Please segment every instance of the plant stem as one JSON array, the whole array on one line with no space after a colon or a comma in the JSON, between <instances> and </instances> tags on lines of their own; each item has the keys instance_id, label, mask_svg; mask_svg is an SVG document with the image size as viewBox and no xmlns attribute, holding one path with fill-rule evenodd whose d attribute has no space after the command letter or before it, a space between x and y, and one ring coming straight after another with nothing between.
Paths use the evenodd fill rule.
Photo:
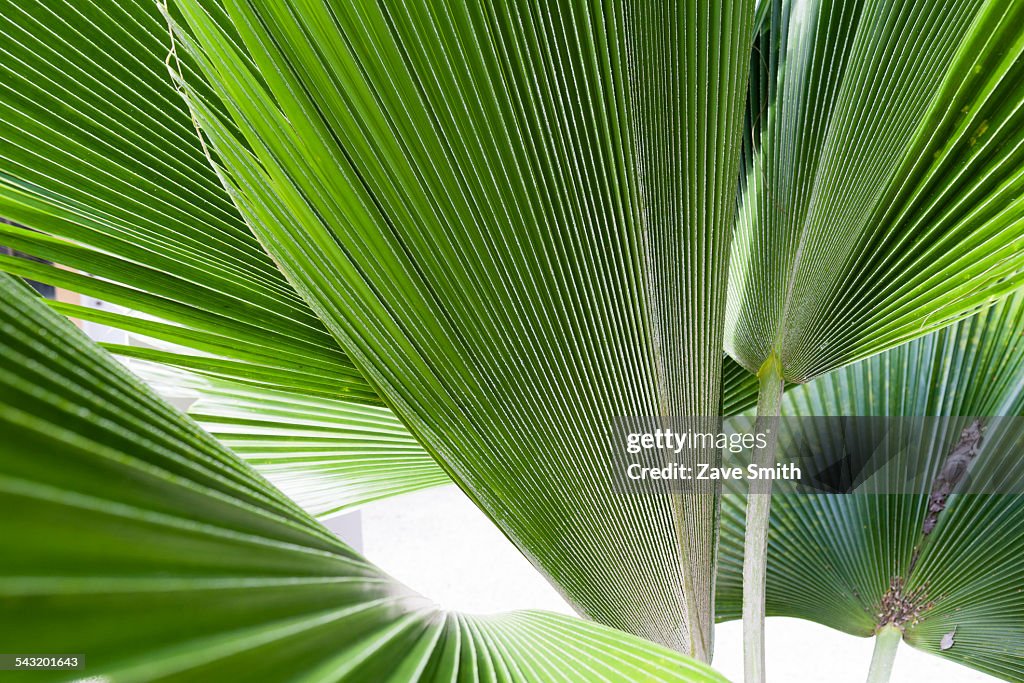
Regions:
<instances>
[{"instance_id":1,"label":"plant stem","mask_svg":"<svg viewBox=\"0 0 1024 683\"><path fill-rule=\"evenodd\" d=\"M766 566L772 480L759 478L750 480L746 508L746 521L744 545L743 584L744 679L746 683L765 683L764 633ZM774 467L783 381L780 362L774 351L757 373L760 382L755 433L765 435L763 448L754 448L753 463L759 467Z\"/></svg>"},{"instance_id":2,"label":"plant stem","mask_svg":"<svg viewBox=\"0 0 1024 683\"><path fill-rule=\"evenodd\" d=\"M867 683L888 683L892 670L898 646L902 638L902 629L892 624L887 624L879 629L876 634L875 645L870 667L867 678Z\"/></svg>"}]
</instances>

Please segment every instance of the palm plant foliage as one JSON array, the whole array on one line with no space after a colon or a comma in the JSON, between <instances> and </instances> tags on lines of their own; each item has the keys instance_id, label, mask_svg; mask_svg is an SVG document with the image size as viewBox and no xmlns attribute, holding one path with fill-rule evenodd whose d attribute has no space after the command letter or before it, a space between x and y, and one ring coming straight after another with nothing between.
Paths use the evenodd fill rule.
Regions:
<instances>
[{"instance_id":1,"label":"palm plant foliage","mask_svg":"<svg viewBox=\"0 0 1024 683\"><path fill-rule=\"evenodd\" d=\"M395 581L351 550L237 457L169 405L9 276L0 275L0 291L6 304L0 312L0 349L6 362L0 374L0 421L6 437L0 445L0 503L18 513L0 515L0 531L11 552L0 570L0 641L16 652L66 651L71 643L84 652L88 669L119 681L190 680L382 680L553 681L566 677L607 680L726 681L708 668L670 650L590 622L542 612L520 612L480 617L447 613ZM33 680L67 680L68 671L31 672Z\"/></svg>"},{"instance_id":2,"label":"palm plant foliage","mask_svg":"<svg viewBox=\"0 0 1024 683\"><path fill-rule=\"evenodd\" d=\"M160 392L198 398L185 419L5 277L1 343L14 361L0 375L0 417L20 436L0 446L0 497L26 515L0 521L21 554L0 576L0 604L25 627L0 629L22 649L61 648L73 625L89 627L89 661L119 680L305 675L311 680L721 680L679 652L710 660L715 617L736 618L744 589L749 681L763 679L763 610L809 618L864 636L881 626L869 613L895 576L946 595L919 624L898 624L907 642L934 651L952 624L957 644L939 653L1012 680L1021 675L1021 652L997 648L1021 608L997 583L1021 575L1010 557L984 552L965 530L974 523L1010 539L1019 516L1015 500L954 498L907 576L907 552L918 545L926 490L902 497L779 496L768 530L769 496L722 495L713 485L627 497L610 486L621 446L607 425L624 416L718 417L748 409L760 394L761 428L777 414L1020 415L1019 301L956 324L1024 284L1022 3L853 0L732 0L717 3L248 0L4 1L0 82L0 212L0 242L58 265L0 256L0 270L129 307L131 315L50 301L60 315L119 327L149 343L108 346ZM379 499L454 480L589 622L530 612L482 618L440 612L347 548L314 521ZM870 530L823 545L821 529L803 507ZM932 471L948 452L948 437L914 452ZM686 454L693 463L720 459L707 448ZM826 375L782 398L781 389ZM966 581L970 567L992 570Z\"/></svg>"},{"instance_id":3,"label":"palm plant foliage","mask_svg":"<svg viewBox=\"0 0 1024 683\"><path fill-rule=\"evenodd\" d=\"M523 6L442 8L432 2L332 7L315 3L290 12L275 3L229 6L179 3L180 20L168 9L178 54L193 61L212 93L194 90L185 72L175 74L237 207L380 395L457 482L588 617L705 658L709 656L716 500L712 490L629 499L608 490L614 444L609 435L591 432L581 439L577 426L605 424L619 414L713 415L720 401L721 337L715 332L724 313L726 260L750 12L734 2L713 13L636 6L576 7L568 3L549 13ZM711 53L702 69L666 69L685 55ZM678 94L666 112L662 88ZM686 161L673 175L658 171Z\"/></svg>"},{"instance_id":4,"label":"palm plant foliage","mask_svg":"<svg viewBox=\"0 0 1024 683\"><path fill-rule=\"evenodd\" d=\"M893 626L908 644L1009 680L1024 679L1024 505L1022 500L1024 431L1018 418L1024 414L1024 297L1018 294L980 315L827 376L787 393L781 409L785 416L849 415L903 417L952 416L944 419L894 420L891 428L906 430L905 448L856 454L861 466L851 469L851 493L781 494L773 499L766 598L768 614L810 619L858 636L871 636ZM744 492L732 489L723 498L721 553L717 608L720 620L740 616L744 522ZM970 486L962 484L936 513L931 494L964 430L981 417L983 440L968 471Z\"/></svg>"},{"instance_id":5,"label":"palm plant foliage","mask_svg":"<svg viewBox=\"0 0 1024 683\"><path fill-rule=\"evenodd\" d=\"M1024 206L1021 202L1024 161L1024 36L1019 29L1024 16L1022 3L989 2L945 3L926 0L843 2L761 2L753 53L739 205L729 280L726 347L731 356L762 379L760 413L777 414L782 383L800 383L905 342L973 312L1019 286L1024 278ZM759 482L747 505L746 586L747 680L763 680L764 569L771 487ZM770 447L754 455L761 465L775 464Z\"/></svg>"},{"instance_id":6,"label":"palm plant foliage","mask_svg":"<svg viewBox=\"0 0 1024 683\"><path fill-rule=\"evenodd\" d=\"M247 462L313 516L322 519L357 508L375 500L453 482L443 469L428 455L390 411L383 407L260 388L151 363L131 362L130 368L163 396L189 400L188 414L218 441Z\"/></svg>"},{"instance_id":7,"label":"palm plant foliage","mask_svg":"<svg viewBox=\"0 0 1024 683\"><path fill-rule=\"evenodd\" d=\"M177 35L171 57L167 18L147 4L92 3L82 7L42 3L9 9L17 21L18 68L10 67L11 126L2 203L4 214L39 233L11 227L4 240L96 277L7 259L11 271L128 305L158 320L102 317L134 332L196 349L203 355L123 348L112 350L267 389L388 405L429 453L586 616L705 658L710 656L717 499L714 495L623 497L608 490L607 457L614 445L601 425L616 415L718 413L725 283L752 5L733 2L712 13L668 6L656 17L640 4L542 13L523 5L487 11L468 4L447 15L432 3L332 8L308 5L282 16L283 6L172 6L165 9L174 27L185 13L222 54L215 64L188 34ZM267 24L285 32L277 50L250 49L244 27ZM252 121L219 89L258 86ZM294 62L277 81L260 72L253 57ZM185 89L197 116L210 116L201 140L176 88ZM442 22L448 44L418 33ZM659 103L665 86L680 94L670 112ZM674 66L690 55L703 57L688 70ZM98 314L66 307L61 311L88 320ZM168 131L157 144L149 131Z\"/></svg>"}]
</instances>

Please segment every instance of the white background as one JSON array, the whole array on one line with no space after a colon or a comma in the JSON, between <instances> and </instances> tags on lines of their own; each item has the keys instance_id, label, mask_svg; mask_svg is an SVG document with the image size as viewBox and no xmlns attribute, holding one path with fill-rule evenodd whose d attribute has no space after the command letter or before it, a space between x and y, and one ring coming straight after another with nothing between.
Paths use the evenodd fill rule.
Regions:
<instances>
[{"instance_id":1,"label":"white background","mask_svg":"<svg viewBox=\"0 0 1024 683\"><path fill-rule=\"evenodd\" d=\"M475 613L534 608L569 614L573 613L561 597L495 527L455 486L446 486L373 503L361 512L364 555L400 580L447 608ZM768 681L775 683L864 683L874 643L871 639L854 637L813 623L794 619L769 618L766 627ZM900 644L891 683L985 683L999 680ZM717 626L714 666L732 681L742 681L741 627L738 621Z\"/></svg>"}]
</instances>

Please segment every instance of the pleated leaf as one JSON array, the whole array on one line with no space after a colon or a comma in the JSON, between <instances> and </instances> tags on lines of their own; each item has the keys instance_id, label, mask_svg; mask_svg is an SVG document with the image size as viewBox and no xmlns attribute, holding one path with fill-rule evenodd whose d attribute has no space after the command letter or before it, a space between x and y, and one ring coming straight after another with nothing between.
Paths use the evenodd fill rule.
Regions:
<instances>
[{"instance_id":1,"label":"pleated leaf","mask_svg":"<svg viewBox=\"0 0 1024 683\"><path fill-rule=\"evenodd\" d=\"M210 375L322 396L374 403L380 400L253 237L207 162L188 111L169 78L165 63L170 45L167 26L154 2L66 2L54 0L2 1L0 36L0 217L16 224L0 223L0 244L60 264L62 268L0 254L0 269L126 307L149 316L149 320L68 304L59 305L62 313L182 345L195 352L172 354L122 349Z\"/></svg>"},{"instance_id":2,"label":"pleated leaf","mask_svg":"<svg viewBox=\"0 0 1024 683\"><path fill-rule=\"evenodd\" d=\"M383 468L378 457L397 458L397 452L374 450L371 458L357 460L351 451L309 439L301 442L278 415L256 414L253 396L274 396L310 412L305 416L333 434L371 429L357 407L327 408L335 398L371 404L379 400L264 254L211 172L188 112L172 86L165 64L170 48L165 23L155 4L96 2L88 4L43 1L5 4L0 89L0 215L18 220L18 225L0 224L0 242L57 263L58 267L0 256L0 269L126 306L134 312L127 315L64 303L50 302L61 313L176 345L177 351L136 345L106 345L117 354L191 370L223 388L227 380L247 383L230 391L246 397L250 429L220 424L213 430L310 511L324 516L374 499L446 481L418 455ZM729 358L723 376L723 409L733 412L752 402L757 385ZM384 437L390 440L395 421L373 408ZM205 404L223 421L223 395ZM181 373L162 372L161 387ZM649 86L644 98L658 98L657 86ZM658 210L670 220L674 209L666 204ZM187 57L181 54L174 63L187 70ZM661 156L659 173L673 160ZM708 536L706 519L697 533ZM706 565L708 550L697 550ZM356 424L343 420L360 413Z\"/></svg>"},{"instance_id":3,"label":"pleated leaf","mask_svg":"<svg viewBox=\"0 0 1024 683\"><path fill-rule=\"evenodd\" d=\"M730 274L726 350L749 370L756 372L774 350L787 381L801 382L907 341L977 311L1024 283L1024 33L1024 5L1017 2L938 2L931 0L854 0L844 2L773 0L762 4L753 53L739 207Z\"/></svg>"},{"instance_id":4,"label":"pleated leaf","mask_svg":"<svg viewBox=\"0 0 1024 683\"><path fill-rule=\"evenodd\" d=\"M378 499L452 483L450 477L422 448L386 408L266 389L212 378L154 363L131 361L129 368L161 394L189 400L189 415L230 450L239 455L315 517L324 518L352 510ZM751 406L756 401L757 385L756 378L727 357L723 369L723 408L729 416Z\"/></svg>"},{"instance_id":5,"label":"pleated leaf","mask_svg":"<svg viewBox=\"0 0 1024 683\"><path fill-rule=\"evenodd\" d=\"M1024 472L1019 455L1024 447L1024 365L1024 295L1018 294L977 316L893 350L835 372L787 393L782 416L852 415L889 417L893 430L916 421L900 419L917 416L965 416L958 419L920 420L917 437L905 452L880 454L848 494L775 494L772 502L766 601L768 614L810 619L855 635L869 636L889 617L893 595L902 596L912 617L903 626L906 643L1013 682L1024 678ZM734 490L723 497L718 613L720 619L739 618L741 599L744 496ZM931 492L966 427L980 416L985 438L969 470L970 490L956 489L937 514L930 514ZM953 646L943 650L943 636L955 632Z\"/></svg>"},{"instance_id":6,"label":"pleated leaf","mask_svg":"<svg viewBox=\"0 0 1024 683\"><path fill-rule=\"evenodd\" d=\"M243 459L310 514L321 519L352 510L379 499L451 483L447 474L422 448L387 408L276 391L210 378L156 364L133 362L128 367L162 395L189 400L188 414L227 448Z\"/></svg>"},{"instance_id":7,"label":"pleated leaf","mask_svg":"<svg viewBox=\"0 0 1024 683\"><path fill-rule=\"evenodd\" d=\"M210 98L183 73L182 85L230 192L252 228L380 394L427 450L584 615L675 648L709 656L716 499L712 489L681 498L665 495L626 497L610 492L611 420L624 415L716 415L721 402L721 329L738 144L753 7L748 1L701 7L680 3L504 4L414 2L188 2L170 3L178 50L196 63L214 92Z\"/></svg>"},{"instance_id":8,"label":"pleated leaf","mask_svg":"<svg viewBox=\"0 0 1024 683\"><path fill-rule=\"evenodd\" d=\"M533 611L478 617L445 612L387 576L332 535L243 462L157 396L9 277L0 275L0 348L5 362L0 370L0 501L5 512L0 521L6 552L0 571L0 640L11 653L82 654L85 667L77 671L33 671L25 678L39 681L98 676L114 681L190 680L331 681L726 681L723 677L683 656L621 632L573 618Z\"/></svg>"}]
</instances>

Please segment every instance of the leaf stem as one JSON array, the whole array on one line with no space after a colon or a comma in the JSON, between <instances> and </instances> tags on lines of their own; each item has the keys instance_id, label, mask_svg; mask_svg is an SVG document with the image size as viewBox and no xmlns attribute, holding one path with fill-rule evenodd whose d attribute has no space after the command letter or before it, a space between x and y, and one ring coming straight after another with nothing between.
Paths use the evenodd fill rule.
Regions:
<instances>
[{"instance_id":1,"label":"leaf stem","mask_svg":"<svg viewBox=\"0 0 1024 683\"><path fill-rule=\"evenodd\" d=\"M898 646L903 634L900 628L892 624L885 624L876 633L874 649L866 683L889 683Z\"/></svg>"},{"instance_id":2,"label":"leaf stem","mask_svg":"<svg viewBox=\"0 0 1024 683\"><path fill-rule=\"evenodd\" d=\"M759 478L750 480L746 509L746 521L744 545L743 581L744 678L746 683L765 683L764 633L766 566L772 480ZM778 422L784 382L778 357L773 351L757 373L760 382L755 433L765 435L763 448L754 448L753 463L759 467L774 467Z\"/></svg>"}]
</instances>

